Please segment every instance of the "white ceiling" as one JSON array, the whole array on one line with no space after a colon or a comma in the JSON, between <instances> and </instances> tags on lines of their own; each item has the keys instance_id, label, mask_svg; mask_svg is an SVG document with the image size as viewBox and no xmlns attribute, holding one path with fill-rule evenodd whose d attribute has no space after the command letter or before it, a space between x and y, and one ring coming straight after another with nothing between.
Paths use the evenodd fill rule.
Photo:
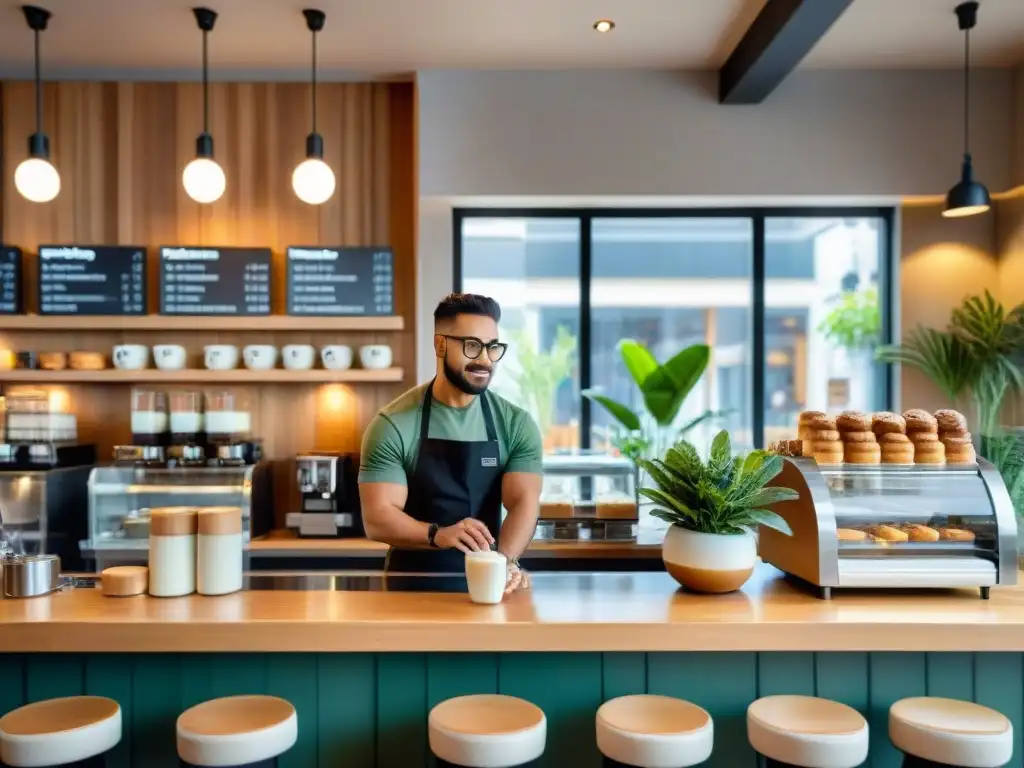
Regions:
<instances>
[{"instance_id":1,"label":"white ceiling","mask_svg":"<svg viewBox=\"0 0 1024 768\"><path fill-rule=\"evenodd\" d=\"M714 69L721 65L766 0L308 0L327 12L327 25L319 40L324 77L393 76L430 68L626 68ZM43 39L45 76L67 78L176 79L197 77L201 41L187 0L41 0L55 14ZM802 65L825 68L942 67L959 65L962 41L952 11L956 0L856 0ZM300 12L304 0L207 0L221 15L210 41L211 76L217 79L303 79L309 71L309 35ZM1024 0L982 0L979 28L971 39L978 64L1000 66L1024 60ZM32 39L15 1L0 4L0 76L26 76L31 73ZM611 34L599 35L590 27L597 18L614 18L618 26Z\"/></svg>"}]
</instances>

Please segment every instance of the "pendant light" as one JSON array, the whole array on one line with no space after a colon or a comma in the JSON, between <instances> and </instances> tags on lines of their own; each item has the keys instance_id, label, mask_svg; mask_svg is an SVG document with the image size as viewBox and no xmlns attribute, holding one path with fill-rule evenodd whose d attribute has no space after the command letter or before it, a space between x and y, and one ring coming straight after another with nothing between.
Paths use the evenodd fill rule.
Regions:
<instances>
[{"instance_id":1,"label":"pendant light","mask_svg":"<svg viewBox=\"0 0 1024 768\"><path fill-rule=\"evenodd\" d=\"M964 32L965 45L964 62L964 150L961 179L947 194L946 208L943 212L944 217L964 217L983 213L989 210L991 204L989 192L983 184L974 180L973 173L972 160L969 149L970 103L970 30L974 28L977 22L978 2L973 0L959 4L955 9L959 29Z\"/></svg>"},{"instance_id":2,"label":"pendant light","mask_svg":"<svg viewBox=\"0 0 1024 768\"><path fill-rule=\"evenodd\" d=\"M218 16L216 12L206 8L194 8L193 12L198 26L202 33L202 83L203 105L203 131L196 140L196 158L185 167L182 177L183 185L188 195L196 202L206 204L215 202L223 195L226 185L226 179L223 171L213 158L213 139L209 132L208 35L213 29Z\"/></svg>"},{"instance_id":3,"label":"pendant light","mask_svg":"<svg viewBox=\"0 0 1024 768\"><path fill-rule=\"evenodd\" d=\"M40 7L25 5L22 9L28 26L34 33L35 65L35 103L36 131L28 138L29 157L20 163L15 170L14 179L16 188L21 195L31 202L44 203L52 201L59 193L61 184L59 174L49 159L49 139L43 131L42 110L42 94L40 52L40 34L47 29L51 13Z\"/></svg>"},{"instance_id":4,"label":"pendant light","mask_svg":"<svg viewBox=\"0 0 1024 768\"><path fill-rule=\"evenodd\" d=\"M334 193L336 184L335 176L329 165L323 161L323 137L316 131L317 103L316 97L317 75L317 34L323 29L325 22L325 15L323 11L306 8L303 12L309 30L312 34L312 58L311 81L312 103L312 131L306 138L306 159L295 168L292 178L293 190L299 199L311 205L319 205L328 200Z\"/></svg>"}]
</instances>

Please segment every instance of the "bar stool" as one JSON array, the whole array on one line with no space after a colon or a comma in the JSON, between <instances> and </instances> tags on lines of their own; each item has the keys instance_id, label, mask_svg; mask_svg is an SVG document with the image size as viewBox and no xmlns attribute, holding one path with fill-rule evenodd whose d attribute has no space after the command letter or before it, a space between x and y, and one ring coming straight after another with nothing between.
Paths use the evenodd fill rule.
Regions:
<instances>
[{"instance_id":1,"label":"bar stool","mask_svg":"<svg viewBox=\"0 0 1024 768\"><path fill-rule=\"evenodd\" d=\"M438 768L457 766L464 768L520 768L534 765L544 751L546 740L546 719L542 709L525 700L507 695L481 694L451 698L437 704L431 711L428 718L428 733L430 750L437 759Z\"/></svg>"},{"instance_id":2,"label":"bar stool","mask_svg":"<svg viewBox=\"0 0 1024 768\"><path fill-rule=\"evenodd\" d=\"M889 711L889 733L891 742L905 754L903 768L929 768L936 766L963 768L1000 768L1011 761L1013 753L1013 731L1011 722L998 711L974 703L937 697L916 697L898 700Z\"/></svg>"},{"instance_id":3,"label":"bar stool","mask_svg":"<svg viewBox=\"0 0 1024 768\"><path fill-rule=\"evenodd\" d=\"M177 720L177 752L184 768L204 768L216 766L231 766L235 768L276 768L278 757L288 751L297 741L297 717L295 709L288 701L277 697L258 695L245 695L219 698L200 703L183 712Z\"/></svg>"},{"instance_id":4,"label":"bar stool","mask_svg":"<svg viewBox=\"0 0 1024 768\"><path fill-rule=\"evenodd\" d=\"M596 714L596 736L598 749L603 756L605 768L687 768L703 762L711 756L713 747L713 722L709 714L699 706L678 698L656 695L630 695L612 699L601 705Z\"/></svg>"},{"instance_id":5,"label":"bar stool","mask_svg":"<svg viewBox=\"0 0 1024 768\"><path fill-rule=\"evenodd\" d=\"M747 712L747 731L750 744L760 756L764 757L768 768L782 768L796 766L803 768L855 768L867 759L869 739L867 722L859 712L841 703L817 697L790 695L761 697L749 706Z\"/></svg>"},{"instance_id":6,"label":"bar stool","mask_svg":"<svg viewBox=\"0 0 1024 768\"><path fill-rule=\"evenodd\" d=\"M103 768L105 761L103 755L119 743L122 736L122 717L120 705L112 699L93 696L73 696L42 701L26 705L12 711L0 718L0 763L11 768L51 768L57 766L66 766L78 768Z\"/></svg>"}]
</instances>

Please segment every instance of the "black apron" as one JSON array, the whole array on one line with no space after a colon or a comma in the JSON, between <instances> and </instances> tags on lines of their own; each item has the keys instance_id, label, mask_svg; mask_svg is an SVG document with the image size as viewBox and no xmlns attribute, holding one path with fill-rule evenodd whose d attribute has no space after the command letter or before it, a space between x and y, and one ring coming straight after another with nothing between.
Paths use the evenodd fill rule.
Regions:
<instances>
[{"instance_id":1,"label":"black apron","mask_svg":"<svg viewBox=\"0 0 1024 768\"><path fill-rule=\"evenodd\" d=\"M500 451L491 410L486 393L479 396L486 428L487 440L473 442L430 438L429 431L433 381L430 382L423 398L419 446L413 472L408 481L408 497L404 511L416 520L446 527L470 516L483 522L497 542L501 523L501 491L503 471L500 462ZM464 573L464 554L456 549L401 549L393 547L388 552L385 568L387 572L426 573Z\"/></svg>"}]
</instances>

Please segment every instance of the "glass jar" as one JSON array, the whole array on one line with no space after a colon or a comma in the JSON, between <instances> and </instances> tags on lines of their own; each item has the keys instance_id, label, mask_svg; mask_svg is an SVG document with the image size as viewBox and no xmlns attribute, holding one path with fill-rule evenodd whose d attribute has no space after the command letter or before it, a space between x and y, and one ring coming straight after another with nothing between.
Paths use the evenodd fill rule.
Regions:
<instances>
[{"instance_id":1,"label":"glass jar","mask_svg":"<svg viewBox=\"0 0 1024 768\"><path fill-rule=\"evenodd\" d=\"M187 443L194 442L199 434L203 432L204 425L203 406L203 398L201 392L191 391L177 391L170 394L170 430L173 443Z\"/></svg>"},{"instance_id":2,"label":"glass jar","mask_svg":"<svg viewBox=\"0 0 1024 768\"><path fill-rule=\"evenodd\" d=\"M230 443L241 442L247 440L251 430L251 416L243 398L230 391L208 392L206 396L205 419L206 432L211 442Z\"/></svg>"},{"instance_id":3,"label":"glass jar","mask_svg":"<svg viewBox=\"0 0 1024 768\"><path fill-rule=\"evenodd\" d=\"M134 445L159 445L164 441L168 428L168 409L167 398L164 392L149 390L133 390L131 404L131 429Z\"/></svg>"}]
</instances>

